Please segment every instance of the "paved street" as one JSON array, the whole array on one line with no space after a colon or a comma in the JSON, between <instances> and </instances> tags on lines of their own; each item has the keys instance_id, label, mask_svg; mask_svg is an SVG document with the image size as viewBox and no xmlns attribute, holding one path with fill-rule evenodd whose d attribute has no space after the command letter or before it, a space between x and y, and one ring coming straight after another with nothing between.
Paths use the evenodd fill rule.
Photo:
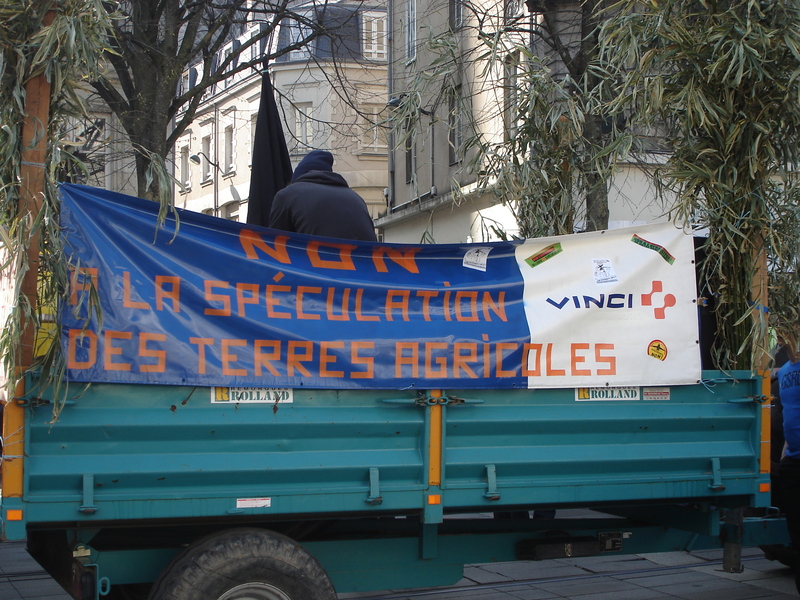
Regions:
<instances>
[{"instance_id":1,"label":"paved street","mask_svg":"<svg viewBox=\"0 0 800 600\"><path fill-rule=\"evenodd\" d=\"M721 551L702 551L689 554L681 552L552 560L546 561L472 565L465 568L465 577L456 587L445 590L426 590L375 594L341 595L340 599L423 600L648 600L672 599L695 600L797 600L793 572L778 563L766 560L759 549L745 549L744 573L732 574L723 572L721 566Z\"/></svg>"},{"instance_id":2,"label":"paved street","mask_svg":"<svg viewBox=\"0 0 800 600\"><path fill-rule=\"evenodd\" d=\"M765 560L759 549L746 549L744 553L745 572L738 574L724 573L721 569L721 551L702 551L689 554L680 552L576 559L472 565L465 568L465 577L455 588L362 594L342 594L339 599L424 600L660 600L798 600L792 572L778 563ZM0 600L70 600L69 596L30 558L21 542L0 542Z\"/></svg>"}]
</instances>

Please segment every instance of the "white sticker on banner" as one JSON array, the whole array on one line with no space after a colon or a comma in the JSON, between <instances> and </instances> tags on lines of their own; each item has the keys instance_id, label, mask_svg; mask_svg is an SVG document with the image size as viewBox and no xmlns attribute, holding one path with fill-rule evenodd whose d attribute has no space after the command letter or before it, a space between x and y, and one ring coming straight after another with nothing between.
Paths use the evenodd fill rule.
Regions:
<instances>
[{"instance_id":1,"label":"white sticker on banner","mask_svg":"<svg viewBox=\"0 0 800 600\"><path fill-rule=\"evenodd\" d=\"M268 498L247 498L237 499L236 504L236 508L240 509L249 508L267 508L271 507L271 498L267 497Z\"/></svg>"},{"instance_id":2,"label":"white sticker on banner","mask_svg":"<svg viewBox=\"0 0 800 600\"><path fill-rule=\"evenodd\" d=\"M618 279L610 259L593 259L594 277L596 283L600 284L617 282Z\"/></svg>"},{"instance_id":3,"label":"white sticker on banner","mask_svg":"<svg viewBox=\"0 0 800 600\"><path fill-rule=\"evenodd\" d=\"M635 401L641 399L639 387L600 387L596 388L575 388L576 401L616 401L620 400L627 401Z\"/></svg>"},{"instance_id":4,"label":"white sticker on banner","mask_svg":"<svg viewBox=\"0 0 800 600\"><path fill-rule=\"evenodd\" d=\"M293 403L293 390L290 388L255 388L233 387L211 387L211 403L262 403L266 404L287 403Z\"/></svg>"},{"instance_id":5,"label":"white sticker on banner","mask_svg":"<svg viewBox=\"0 0 800 600\"><path fill-rule=\"evenodd\" d=\"M488 256L491 248L483 247L479 247L477 248L472 248L465 253L463 260L463 267L485 272L486 270Z\"/></svg>"},{"instance_id":6,"label":"white sticker on banner","mask_svg":"<svg viewBox=\"0 0 800 600\"><path fill-rule=\"evenodd\" d=\"M648 401L668 401L671 397L671 391L669 387L647 387L642 389L642 399Z\"/></svg>"}]
</instances>

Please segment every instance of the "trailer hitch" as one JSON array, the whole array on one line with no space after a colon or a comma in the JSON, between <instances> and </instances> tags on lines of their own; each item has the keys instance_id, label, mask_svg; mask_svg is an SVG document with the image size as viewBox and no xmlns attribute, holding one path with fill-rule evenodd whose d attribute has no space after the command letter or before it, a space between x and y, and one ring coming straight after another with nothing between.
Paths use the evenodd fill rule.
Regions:
<instances>
[{"instance_id":1,"label":"trailer hitch","mask_svg":"<svg viewBox=\"0 0 800 600\"><path fill-rule=\"evenodd\" d=\"M449 395L436 396L432 396L424 394L420 394L415 398L387 399L381 401L386 404L390 404L414 406L454 405L473 404L483 404L485 401L481 399L467 399Z\"/></svg>"}]
</instances>

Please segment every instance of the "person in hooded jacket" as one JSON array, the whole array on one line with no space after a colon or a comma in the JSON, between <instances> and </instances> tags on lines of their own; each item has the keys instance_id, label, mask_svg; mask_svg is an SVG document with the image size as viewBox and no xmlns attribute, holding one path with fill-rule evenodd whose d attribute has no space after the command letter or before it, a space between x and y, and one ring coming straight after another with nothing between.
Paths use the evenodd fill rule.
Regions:
<instances>
[{"instance_id":1,"label":"person in hooded jacket","mask_svg":"<svg viewBox=\"0 0 800 600\"><path fill-rule=\"evenodd\" d=\"M305 234L363 241L377 241L373 222L365 202L347 183L340 174L333 172L334 157L329 151L315 150L307 154L296 167L290 184L275 194L270 215L270 228Z\"/></svg>"},{"instance_id":2,"label":"person in hooded jacket","mask_svg":"<svg viewBox=\"0 0 800 600\"><path fill-rule=\"evenodd\" d=\"M798 353L798 335L789 335L787 339L786 347L789 359L777 372L782 408L784 436L785 441L779 467L779 477L783 499L782 507L786 520L795 562L796 588L800 593L800 353Z\"/></svg>"}]
</instances>

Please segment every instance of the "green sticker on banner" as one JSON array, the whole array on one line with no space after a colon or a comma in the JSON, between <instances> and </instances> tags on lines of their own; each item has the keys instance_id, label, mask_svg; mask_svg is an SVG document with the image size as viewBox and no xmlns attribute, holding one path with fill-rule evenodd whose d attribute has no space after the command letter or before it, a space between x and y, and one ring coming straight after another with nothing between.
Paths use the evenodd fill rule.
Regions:
<instances>
[{"instance_id":1,"label":"green sticker on banner","mask_svg":"<svg viewBox=\"0 0 800 600\"><path fill-rule=\"evenodd\" d=\"M563 251L560 243L555 243L547 247L525 259L525 262L531 267L535 267L543 263Z\"/></svg>"},{"instance_id":2,"label":"green sticker on banner","mask_svg":"<svg viewBox=\"0 0 800 600\"><path fill-rule=\"evenodd\" d=\"M631 241L645 248L655 251L667 262L671 265L674 264L675 258L662 246L646 240L634 234Z\"/></svg>"}]
</instances>

